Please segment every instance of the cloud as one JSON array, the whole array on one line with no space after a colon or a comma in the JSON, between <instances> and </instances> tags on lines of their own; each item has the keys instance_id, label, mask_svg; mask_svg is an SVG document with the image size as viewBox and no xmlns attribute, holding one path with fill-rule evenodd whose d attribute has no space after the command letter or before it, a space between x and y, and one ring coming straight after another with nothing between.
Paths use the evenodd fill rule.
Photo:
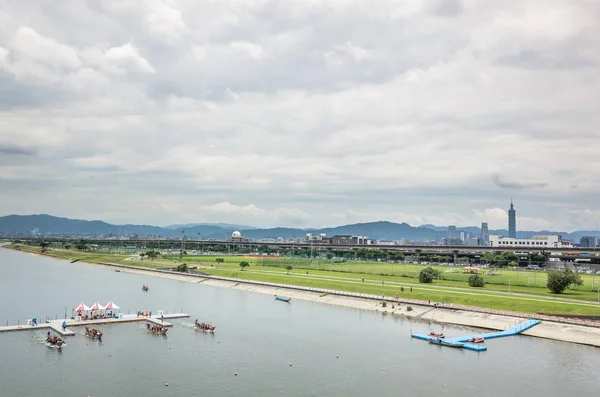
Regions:
<instances>
[{"instance_id":1,"label":"cloud","mask_svg":"<svg viewBox=\"0 0 600 397\"><path fill-rule=\"evenodd\" d=\"M5 155L15 155L32 156L37 154L37 150L35 149L20 146L8 143L0 143L0 154Z\"/></svg>"},{"instance_id":2,"label":"cloud","mask_svg":"<svg viewBox=\"0 0 600 397\"><path fill-rule=\"evenodd\" d=\"M202 207L202 210L206 212L207 219L214 221L220 219L226 222L234 219L244 221L249 221L256 223L258 218L263 225L269 225L276 224L288 226L293 225L305 225L306 221L311 219L308 214L296 208L277 207L268 209L260 208L253 204L243 205L237 205L226 202L218 203Z\"/></svg>"},{"instance_id":3,"label":"cloud","mask_svg":"<svg viewBox=\"0 0 600 397\"><path fill-rule=\"evenodd\" d=\"M487 209L506 208L512 195L518 208L519 224L570 230L590 225L586 218L569 211L597 211L600 179L596 149L599 138L600 46L599 7L593 2L551 1L543 6L533 2L408 1L384 0L376 4L361 0L346 3L246 1L231 0L203 3L179 0L109 0L101 2L74 2L64 9L46 7L33 0L0 3L0 141L37 151L36 155L3 155L0 164L3 186L0 205L6 213L50 213L115 222L164 224L215 221L273 226L322 226L383 219L412 223L479 224L485 217L503 227L505 220Z\"/></svg>"},{"instance_id":4,"label":"cloud","mask_svg":"<svg viewBox=\"0 0 600 397\"><path fill-rule=\"evenodd\" d=\"M493 177L493 181L496 186L500 188L509 189L514 189L519 190L524 189L543 188L547 186L547 183L533 182L508 182L504 180L500 175L496 174Z\"/></svg>"},{"instance_id":5,"label":"cloud","mask_svg":"<svg viewBox=\"0 0 600 397\"><path fill-rule=\"evenodd\" d=\"M144 57L140 55L137 49L129 43L119 46L110 48L105 54L107 64L112 64L116 69L127 72L134 72L155 73L156 71L148 61ZM107 67L111 69L111 66Z\"/></svg>"}]
</instances>

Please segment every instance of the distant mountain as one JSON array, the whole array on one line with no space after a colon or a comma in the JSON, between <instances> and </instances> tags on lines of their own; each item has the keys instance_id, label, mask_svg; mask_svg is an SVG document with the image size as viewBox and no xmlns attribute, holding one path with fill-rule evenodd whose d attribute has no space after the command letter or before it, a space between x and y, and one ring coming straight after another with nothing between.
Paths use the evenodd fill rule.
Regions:
<instances>
[{"instance_id":1,"label":"distant mountain","mask_svg":"<svg viewBox=\"0 0 600 397\"><path fill-rule=\"evenodd\" d=\"M41 234L54 234L65 235L69 234L84 235L129 234L142 234L146 235L159 234L163 233L165 229L156 226L136 225L115 225L109 224L103 221L95 220L92 221L61 218L45 214L37 215L12 215L0 217L0 232L28 234L32 230L37 228Z\"/></svg>"},{"instance_id":2,"label":"distant mountain","mask_svg":"<svg viewBox=\"0 0 600 397\"><path fill-rule=\"evenodd\" d=\"M170 225L165 227L166 229L175 230L187 229L202 226L214 226L219 227L223 229L235 231L236 230L244 230L257 229L257 227L245 225L241 225L225 223L192 223L190 224L180 224Z\"/></svg>"},{"instance_id":3,"label":"distant mountain","mask_svg":"<svg viewBox=\"0 0 600 397\"><path fill-rule=\"evenodd\" d=\"M430 225L423 225L416 228L405 223L396 223L385 221L352 224L334 227L315 229L285 228L281 227L273 228L257 228L225 223L172 225L167 228L148 225L114 225L98 220L89 221L55 217L50 215L42 214L40 215L12 215L0 217L0 235L28 235L36 228L41 235L98 236L119 235L158 236L172 238L181 238L181 228L185 229L185 235L189 240L204 239L229 239L233 230L239 230L242 235L252 240L281 237L285 239L305 237L308 232L317 235L323 233L328 236L339 235L358 235L367 236L372 239L395 240L405 239L415 241L440 240L447 236L447 227ZM548 234L558 234L577 243L582 236L591 235L600 237L600 231L577 231L572 233L545 231L518 231L517 237L528 238L533 235ZM456 228L458 232L465 231L477 236L481 230L473 226ZM490 234L508 235L507 230L490 230Z\"/></svg>"},{"instance_id":4,"label":"distant mountain","mask_svg":"<svg viewBox=\"0 0 600 397\"><path fill-rule=\"evenodd\" d=\"M445 232L448 230L448 226L437 226L430 224L427 224L419 226L419 228L422 228L429 229L434 231L443 232L441 231Z\"/></svg>"},{"instance_id":5,"label":"distant mountain","mask_svg":"<svg viewBox=\"0 0 600 397\"><path fill-rule=\"evenodd\" d=\"M421 228L413 227L405 223L398 224L386 221L352 224L335 227L316 229L280 228L263 229L241 230L242 235L251 239L284 237L284 239L305 237L307 233L318 235L324 232L327 236L340 235L360 235L367 236L372 239L380 239L393 240L404 239L424 241L429 240L436 240L445 237L445 233L438 232L425 228Z\"/></svg>"}]
</instances>

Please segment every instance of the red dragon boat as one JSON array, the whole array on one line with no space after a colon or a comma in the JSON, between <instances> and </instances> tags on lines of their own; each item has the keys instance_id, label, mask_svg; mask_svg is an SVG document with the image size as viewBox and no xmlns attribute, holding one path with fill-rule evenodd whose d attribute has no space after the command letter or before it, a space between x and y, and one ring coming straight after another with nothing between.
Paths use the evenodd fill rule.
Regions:
<instances>
[{"instance_id":1,"label":"red dragon boat","mask_svg":"<svg viewBox=\"0 0 600 397\"><path fill-rule=\"evenodd\" d=\"M206 323L199 323L198 320L195 320L195 325L197 330L205 332L209 332L214 333L216 327Z\"/></svg>"},{"instance_id":2,"label":"red dragon boat","mask_svg":"<svg viewBox=\"0 0 600 397\"><path fill-rule=\"evenodd\" d=\"M168 329L159 325L153 325L149 323L146 323L146 327L148 331L156 334L166 336Z\"/></svg>"},{"instance_id":3,"label":"red dragon boat","mask_svg":"<svg viewBox=\"0 0 600 397\"><path fill-rule=\"evenodd\" d=\"M93 339L101 340L103 335L104 334L100 331L96 329L89 329L89 328L87 325L85 328L85 335Z\"/></svg>"},{"instance_id":4,"label":"red dragon boat","mask_svg":"<svg viewBox=\"0 0 600 397\"><path fill-rule=\"evenodd\" d=\"M47 335L46 342L48 343L52 346L55 346L61 349L64 343L64 342L61 338L57 337L59 336L51 335L49 331Z\"/></svg>"}]
</instances>

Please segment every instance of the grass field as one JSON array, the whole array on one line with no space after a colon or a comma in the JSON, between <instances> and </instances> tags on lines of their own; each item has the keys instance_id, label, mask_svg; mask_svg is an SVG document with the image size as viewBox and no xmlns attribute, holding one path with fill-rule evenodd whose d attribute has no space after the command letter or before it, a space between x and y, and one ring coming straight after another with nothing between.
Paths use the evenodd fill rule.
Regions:
<instances>
[{"instance_id":1,"label":"grass field","mask_svg":"<svg viewBox=\"0 0 600 397\"><path fill-rule=\"evenodd\" d=\"M544 272L502 270L495 270L495 275L488 274L486 269L482 275L488 283L484 288L470 288L466 281L469 275L460 273L462 268L446 266L433 266L443 272L444 278L429 284L418 283L418 273L427 265L348 261L343 263L325 260L311 261L305 258L285 258L234 256L185 256L180 260L179 256L162 256L156 259L132 260L132 255L52 249L48 252L49 256L70 260L78 259L90 263L108 262L150 268L173 268L183 262L203 273L229 277L307 286L312 287L391 296L397 294L402 297L530 313L565 314L574 315L600 315L600 305L596 304L598 293L591 290L592 275L582 275L584 286L569 289L560 295L551 294L545 286L547 277ZM21 246L22 251L40 252L40 248ZM242 271L238 262L245 260L251 265ZM217 263L216 258L223 258L223 263ZM288 274L287 265L293 268ZM510 280L510 295L507 287Z\"/></svg>"},{"instance_id":2,"label":"grass field","mask_svg":"<svg viewBox=\"0 0 600 397\"><path fill-rule=\"evenodd\" d=\"M302 270L336 273L342 273L344 277L362 278L366 276L376 276L378 280L396 280L401 279L403 283L420 284L418 279L420 271L429 265L409 263L401 263L397 264L360 261L350 261L342 263L337 263L323 259L311 261L306 258L284 258L233 256L186 256L180 260L191 266L200 265L226 268L239 269L239 262L245 260L251 265L250 269L271 268L284 268L289 264L295 272ZM510 292L515 292L547 296L552 295L546 287L547 279L546 272L540 271L497 269L481 269L480 275L484 278L487 284L483 289L487 290L508 292L510 283ZM565 297L593 301L597 301L597 289L600 285L600 275L580 274L585 285L568 289L563 295ZM462 267L432 265L431 267L438 270L443 274L443 278L433 283L436 285L454 287L464 287L469 288L467 281L471 274L463 273ZM172 255L164 258L173 261L179 260L179 256ZM220 264L216 263L216 258L221 258L225 261Z\"/></svg>"}]
</instances>

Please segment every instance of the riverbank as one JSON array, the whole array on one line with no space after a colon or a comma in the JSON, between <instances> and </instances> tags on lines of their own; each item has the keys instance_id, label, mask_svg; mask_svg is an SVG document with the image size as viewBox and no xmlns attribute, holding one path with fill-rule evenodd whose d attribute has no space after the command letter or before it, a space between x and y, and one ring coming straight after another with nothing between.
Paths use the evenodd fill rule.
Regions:
<instances>
[{"instance_id":1,"label":"riverbank","mask_svg":"<svg viewBox=\"0 0 600 397\"><path fill-rule=\"evenodd\" d=\"M519 317L501 315L410 304L387 302L385 308L380 300L345 296L286 288L232 281L207 278L198 275L173 273L140 268L126 267L122 265L100 264L77 262L86 266L100 267L114 271L118 267L120 272L148 275L169 279L190 282L270 295L278 294L297 299L364 310L370 310L401 317L413 320L497 330L503 330L511 327L524 320ZM544 321L539 325L523 333L525 335L560 341L600 347L600 328ZM408 310L409 305L412 310Z\"/></svg>"}]
</instances>

